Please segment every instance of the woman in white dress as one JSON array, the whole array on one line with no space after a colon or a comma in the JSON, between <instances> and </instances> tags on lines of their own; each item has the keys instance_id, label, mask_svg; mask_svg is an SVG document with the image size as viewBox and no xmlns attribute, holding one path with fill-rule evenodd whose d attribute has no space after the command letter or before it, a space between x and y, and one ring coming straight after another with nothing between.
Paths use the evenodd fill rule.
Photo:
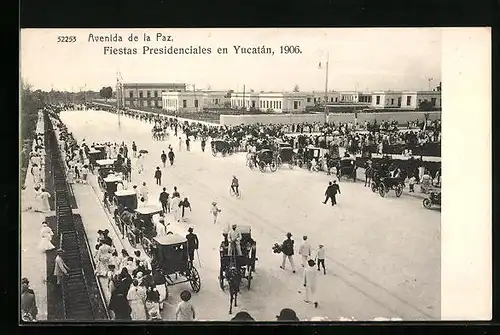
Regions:
<instances>
[{"instance_id":1,"label":"woman in white dress","mask_svg":"<svg viewBox=\"0 0 500 335\"><path fill-rule=\"evenodd\" d=\"M43 187L39 196L42 202L41 211L45 212L49 212L50 210L49 198L51 198L51 196Z\"/></svg>"},{"instance_id":2,"label":"woman in white dress","mask_svg":"<svg viewBox=\"0 0 500 335\"><path fill-rule=\"evenodd\" d=\"M112 247L106 244L101 244L97 252L96 259L96 267L95 272L97 276L107 276L107 275L109 268L109 264L111 264L112 253L114 250Z\"/></svg>"},{"instance_id":3,"label":"woman in white dress","mask_svg":"<svg viewBox=\"0 0 500 335\"><path fill-rule=\"evenodd\" d=\"M147 320L146 307L145 308L146 295L146 291L145 287L137 285L139 284L138 279L134 279L130 288L127 295L127 299L129 303L131 310L131 316L132 320Z\"/></svg>"},{"instance_id":4,"label":"woman in white dress","mask_svg":"<svg viewBox=\"0 0 500 335\"><path fill-rule=\"evenodd\" d=\"M40 249L44 251L52 250L56 247L51 243L52 238L54 234L52 230L47 224L46 222L42 222L42 227L40 231L41 240L39 246Z\"/></svg>"},{"instance_id":5,"label":"woman in white dress","mask_svg":"<svg viewBox=\"0 0 500 335\"><path fill-rule=\"evenodd\" d=\"M173 212L175 220L178 221L180 221L180 209L179 205L181 201L181 199L177 197L173 197L171 203L171 208Z\"/></svg>"}]
</instances>

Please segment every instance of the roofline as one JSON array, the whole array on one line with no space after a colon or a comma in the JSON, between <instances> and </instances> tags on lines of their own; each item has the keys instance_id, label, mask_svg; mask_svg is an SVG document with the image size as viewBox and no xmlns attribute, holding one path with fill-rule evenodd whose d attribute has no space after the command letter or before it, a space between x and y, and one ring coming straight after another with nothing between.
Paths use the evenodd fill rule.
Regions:
<instances>
[{"instance_id":1,"label":"roofline","mask_svg":"<svg viewBox=\"0 0 500 335\"><path fill-rule=\"evenodd\" d=\"M156 87L160 88L165 87L186 87L186 84L184 83L123 83L124 88L127 88L127 86L132 87Z\"/></svg>"}]
</instances>

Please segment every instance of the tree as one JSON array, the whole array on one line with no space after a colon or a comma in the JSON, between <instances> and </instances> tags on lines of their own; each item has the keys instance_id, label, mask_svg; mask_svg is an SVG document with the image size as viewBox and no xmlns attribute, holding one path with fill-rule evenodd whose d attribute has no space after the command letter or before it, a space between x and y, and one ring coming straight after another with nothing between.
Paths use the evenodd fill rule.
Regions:
<instances>
[{"instance_id":1,"label":"tree","mask_svg":"<svg viewBox=\"0 0 500 335\"><path fill-rule=\"evenodd\" d=\"M297 84L295 84L293 90L293 92L299 92L300 90L299 85Z\"/></svg>"},{"instance_id":2,"label":"tree","mask_svg":"<svg viewBox=\"0 0 500 335\"><path fill-rule=\"evenodd\" d=\"M106 100L112 97L113 91L111 87L109 85L108 87L104 87L100 90L99 95Z\"/></svg>"}]
</instances>

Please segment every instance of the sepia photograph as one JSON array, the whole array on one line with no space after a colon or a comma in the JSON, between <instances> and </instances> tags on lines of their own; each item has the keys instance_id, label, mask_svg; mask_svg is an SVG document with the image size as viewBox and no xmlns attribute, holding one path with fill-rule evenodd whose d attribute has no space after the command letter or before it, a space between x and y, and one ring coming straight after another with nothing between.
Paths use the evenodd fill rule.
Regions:
<instances>
[{"instance_id":1,"label":"sepia photograph","mask_svg":"<svg viewBox=\"0 0 500 335\"><path fill-rule=\"evenodd\" d=\"M441 143L454 141L441 127L455 127L455 137L467 136L467 124L457 129L452 120L489 117L490 109L468 114L443 103L454 80L445 79L445 28L374 28L248 29L22 29L20 41L20 301L20 322L71 321L91 322L256 321L425 321L492 318L488 298L491 293L491 270L481 272L484 293L454 286L445 275L444 263L458 253L443 251L453 243L444 232L459 228L460 206L474 206L474 199L465 200L458 194L451 162L453 153L487 149L489 142L474 147L453 149ZM481 307L469 300L471 313L445 311L445 287L455 287L457 294L487 296ZM491 232L491 218L484 214L474 225ZM469 198L488 197L489 186L477 181L485 191L462 196ZM454 268L464 272L472 264L453 259ZM489 29L475 32L489 42ZM482 248L477 259L492 260ZM453 247L476 249L472 243ZM459 215L445 218L445 211Z\"/></svg>"}]
</instances>

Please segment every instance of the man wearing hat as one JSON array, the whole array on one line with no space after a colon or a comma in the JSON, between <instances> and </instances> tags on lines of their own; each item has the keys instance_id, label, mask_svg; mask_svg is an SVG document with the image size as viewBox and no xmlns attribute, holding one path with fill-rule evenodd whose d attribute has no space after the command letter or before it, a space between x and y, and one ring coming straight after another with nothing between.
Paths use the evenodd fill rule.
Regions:
<instances>
[{"instance_id":1,"label":"man wearing hat","mask_svg":"<svg viewBox=\"0 0 500 335\"><path fill-rule=\"evenodd\" d=\"M233 223L232 228L233 229L228 232L228 240L229 244L228 249L228 255L232 255L232 247L233 243L235 244L237 255L240 256L242 255L240 243L242 237L240 232L237 229L237 225Z\"/></svg>"},{"instance_id":2,"label":"man wearing hat","mask_svg":"<svg viewBox=\"0 0 500 335\"><path fill-rule=\"evenodd\" d=\"M196 234L193 233L193 229L191 226L188 230L188 234L186 235L188 251L189 259L191 263L193 262L194 258L194 254L195 250L198 250L199 246L199 242Z\"/></svg>"},{"instance_id":3,"label":"man wearing hat","mask_svg":"<svg viewBox=\"0 0 500 335\"><path fill-rule=\"evenodd\" d=\"M212 207L210 211L211 212L213 216L213 220L214 224L216 224L218 216L218 214L222 211L218 208L217 203L218 202L214 202L216 201L212 202Z\"/></svg>"},{"instance_id":4,"label":"man wearing hat","mask_svg":"<svg viewBox=\"0 0 500 335\"><path fill-rule=\"evenodd\" d=\"M285 268L285 263L286 259L288 259L292 268L293 273L295 273L295 268L293 260L294 250L294 242L295 241L291 240L292 235L289 231L286 235L287 239L283 241L282 248L282 252L283 254L282 265L279 267L284 270Z\"/></svg>"},{"instance_id":5,"label":"man wearing hat","mask_svg":"<svg viewBox=\"0 0 500 335\"><path fill-rule=\"evenodd\" d=\"M56 253L57 253L55 260L54 275L56 276L57 280L57 285L60 285L62 280L65 275L68 275L68 271L69 269L65 263L61 256L64 252L63 249L59 248Z\"/></svg>"},{"instance_id":6,"label":"man wearing hat","mask_svg":"<svg viewBox=\"0 0 500 335\"><path fill-rule=\"evenodd\" d=\"M329 185L326 190L325 193L326 198L324 202L322 203L326 204L329 198L330 200L331 198L332 206L333 206L338 203L336 201L336 197L337 191L340 195L341 194L340 191L338 184L337 185L336 180L332 181L334 182L329 182Z\"/></svg>"}]
</instances>

